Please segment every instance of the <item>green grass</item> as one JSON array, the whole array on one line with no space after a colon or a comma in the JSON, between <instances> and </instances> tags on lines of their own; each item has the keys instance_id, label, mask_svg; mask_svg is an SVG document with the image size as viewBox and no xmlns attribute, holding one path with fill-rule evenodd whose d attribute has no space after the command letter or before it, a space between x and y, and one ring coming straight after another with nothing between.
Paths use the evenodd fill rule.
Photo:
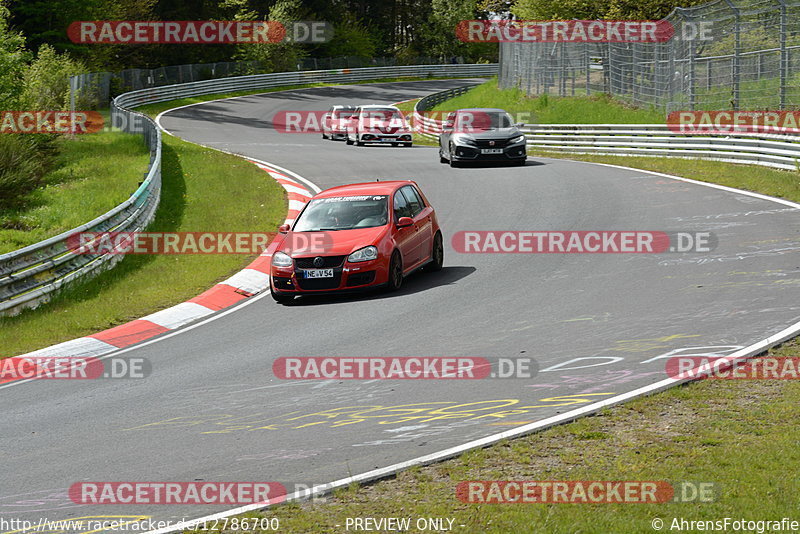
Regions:
<instances>
[{"instance_id":1,"label":"green grass","mask_svg":"<svg viewBox=\"0 0 800 534\"><path fill-rule=\"evenodd\" d=\"M435 106L432 111L450 111L463 108L486 107L497 107L505 109L516 117L518 113L529 113L518 122L546 124L573 123L582 124L597 123L635 123L648 124L665 122L665 113L655 109L640 109L612 99L606 95L599 95L587 97L555 97L551 96L527 97L523 91L514 88L499 90L496 78L474 88L466 93Z\"/></svg>"},{"instance_id":2,"label":"green grass","mask_svg":"<svg viewBox=\"0 0 800 534\"><path fill-rule=\"evenodd\" d=\"M113 208L125 200L134 192L145 175L149 161L149 152L139 136L125 134L117 132L102 132L69 139L63 136L55 140L58 153L50 171L43 178L45 187L38 189L27 196L23 207L0 211L0 254L15 250L53 236L85 223Z\"/></svg>"},{"instance_id":3,"label":"green grass","mask_svg":"<svg viewBox=\"0 0 800 534\"><path fill-rule=\"evenodd\" d=\"M193 297L245 266L252 259L241 255L176 255L138 256L127 257L113 269L67 290L52 302L14 317L0 318L0 335L3 351L0 357L12 356L99 331L143 316ZM155 232L180 231L274 231L284 218L287 206L283 189L262 170L240 158L197 146L164 134L162 173L162 198L155 220L147 230Z\"/></svg>"},{"instance_id":4,"label":"green grass","mask_svg":"<svg viewBox=\"0 0 800 534\"><path fill-rule=\"evenodd\" d=\"M650 527L654 518L662 519L669 526L675 517L697 520L721 519L779 520L797 510L796 496L800 488L800 480L794 475L800 462L800 426L795 423L800 415L800 382L785 380L737 381L706 380L627 403L569 424L467 453L448 461L399 473L396 478L340 491L323 501L284 504L249 516L278 517L282 533L342 533L347 517L412 517L442 517L455 519L453 532L478 533L586 533L621 534L656 532ZM454 493L457 482L472 480L622 480L715 483L715 502L644 504L469 504L460 502ZM796 340L770 352L775 356L800 357L800 343Z\"/></svg>"}]
</instances>

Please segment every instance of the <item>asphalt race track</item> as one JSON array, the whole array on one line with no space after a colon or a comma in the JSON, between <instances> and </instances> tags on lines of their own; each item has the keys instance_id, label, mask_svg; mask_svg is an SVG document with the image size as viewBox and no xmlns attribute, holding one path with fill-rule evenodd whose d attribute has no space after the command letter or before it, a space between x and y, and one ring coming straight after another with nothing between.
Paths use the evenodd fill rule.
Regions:
<instances>
[{"instance_id":1,"label":"asphalt race track","mask_svg":"<svg viewBox=\"0 0 800 534\"><path fill-rule=\"evenodd\" d=\"M278 110L324 110L334 103L390 103L465 84L463 80L326 87L243 97L179 109L162 117L164 128L185 139L287 167L321 187L379 179L416 179L436 209L445 235L445 267L440 273L412 275L398 293L303 299L286 307L257 296L209 323L129 349L124 355L150 359L153 375L144 380L38 381L2 388L0 516L38 520L93 515L143 515L175 520L211 514L230 507L196 506L79 506L68 500L66 488L79 481L280 481L291 490L298 484L319 484L421 456L556 414L664 379L666 354L727 354L775 333L800 320L800 239L797 210L766 200L630 170L532 156L525 167L450 168L439 163L435 148L356 147L321 139L319 135L276 133L270 121ZM281 356L460 356L534 358L541 371L534 379L363 381L280 381L272 375L271 362ZM450 237L460 230L647 230L715 232L720 246L708 253L623 254L457 254L450 245Z\"/></svg>"}]
</instances>

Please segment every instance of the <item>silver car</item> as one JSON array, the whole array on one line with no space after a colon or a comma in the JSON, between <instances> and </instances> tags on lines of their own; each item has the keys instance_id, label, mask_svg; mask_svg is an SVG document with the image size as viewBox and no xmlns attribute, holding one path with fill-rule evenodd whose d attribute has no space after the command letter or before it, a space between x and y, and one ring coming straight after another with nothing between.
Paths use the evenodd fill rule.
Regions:
<instances>
[{"instance_id":1,"label":"silver car","mask_svg":"<svg viewBox=\"0 0 800 534\"><path fill-rule=\"evenodd\" d=\"M449 163L453 168L464 162L486 161L505 162L517 165L525 165L527 157L526 146L526 138L512 118L505 110L493 108L474 108L470 109L460 109L448 115L439 138L439 154L441 163Z\"/></svg>"}]
</instances>

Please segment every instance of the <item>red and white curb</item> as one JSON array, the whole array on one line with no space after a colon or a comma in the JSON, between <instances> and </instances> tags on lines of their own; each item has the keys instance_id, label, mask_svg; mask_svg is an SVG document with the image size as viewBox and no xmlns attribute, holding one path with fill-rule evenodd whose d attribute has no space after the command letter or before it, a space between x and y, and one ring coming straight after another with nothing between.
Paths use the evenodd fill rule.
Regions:
<instances>
[{"instance_id":1,"label":"red and white curb","mask_svg":"<svg viewBox=\"0 0 800 534\"><path fill-rule=\"evenodd\" d=\"M269 270L274 247L272 243L262 254L242 270L199 295L187 301L130 322L84 337L68 341L22 355L20 357L44 357L48 356L69 357L98 357L154 337L234 305L269 288ZM285 224L291 224L314 193L300 181L298 175L290 176L288 171L267 163L245 158L266 172L286 190L289 204Z\"/></svg>"}]
</instances>

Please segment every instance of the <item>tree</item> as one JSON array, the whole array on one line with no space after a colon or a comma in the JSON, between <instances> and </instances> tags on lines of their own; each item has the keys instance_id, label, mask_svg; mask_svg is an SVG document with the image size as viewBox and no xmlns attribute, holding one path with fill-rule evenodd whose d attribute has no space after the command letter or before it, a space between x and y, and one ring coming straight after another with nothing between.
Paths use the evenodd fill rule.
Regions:
<instances>
[{"instance_id":1,"label":"tree","mask_svg":"<svg viewBox=\"0 0 800 534\"><path fill-rule=\"evenodd\" d=\"M22 90L22 76L30 55L25 48L25 40L23 34L11 30L9 23L10 13L4 1L0 0L0 106L4 109L14 109L19 103L19 96Z\"/></svg>"}]
</instances>

